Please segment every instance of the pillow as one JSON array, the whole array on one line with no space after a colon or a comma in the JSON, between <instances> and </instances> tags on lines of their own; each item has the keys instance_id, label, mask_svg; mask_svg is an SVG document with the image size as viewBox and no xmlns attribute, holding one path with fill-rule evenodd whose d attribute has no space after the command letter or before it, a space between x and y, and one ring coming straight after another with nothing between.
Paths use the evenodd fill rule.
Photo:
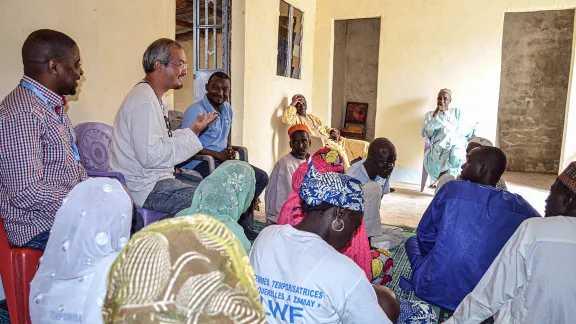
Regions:
<instances>
[{"instance_id":1,"label":"pillow","mask_svg":"<svg viewBox=\"0 0 576 324\"><path fill-rule=\"evenodd\" d=\"M354 125L349 125L342 129L342 131L349 132L358 133L362 133L364 130L365 129L360 126Z\"/></svg>"}]
</instances>

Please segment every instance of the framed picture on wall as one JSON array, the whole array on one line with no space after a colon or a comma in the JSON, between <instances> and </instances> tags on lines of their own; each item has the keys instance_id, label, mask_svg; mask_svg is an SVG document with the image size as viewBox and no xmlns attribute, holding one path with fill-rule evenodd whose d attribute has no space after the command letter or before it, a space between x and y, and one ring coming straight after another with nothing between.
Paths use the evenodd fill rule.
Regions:
<instances>
[{"instance_id":1,"label":"framed picture on wall","mask_svg":"<svg viewBox=\"0 0 576 324\"><path fill-rule=\"evenodd\" d=\"M345 118L345 123L349 123L360 124L364 125L366 122L367 113L368 109L368 103L352 102L347 102Z\"/></svg>"},{"instance_id":2,"label":"framed picture on wall","mask_svg":"<svg viewBox=\"0 0 576 324\"><path fill-rule=\"evenodd\" d=\"M352 102L347 102L345 113L345 120L344 127L340 132L342 136L360 139L365 139L366 131L366 124L368 107L368 103Z\"/></svg>"}]
</instances>

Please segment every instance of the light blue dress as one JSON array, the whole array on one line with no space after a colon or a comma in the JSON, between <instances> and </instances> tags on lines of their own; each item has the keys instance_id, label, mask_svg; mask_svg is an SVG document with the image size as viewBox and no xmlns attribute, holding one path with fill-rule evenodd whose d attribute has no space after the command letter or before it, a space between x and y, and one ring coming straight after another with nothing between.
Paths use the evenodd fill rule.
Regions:
<instances>
[{"instance_id":1,"label":"light blue dress","mask_svg":"<svg viewBox=\"0 0 576 324\"><path fill-rule=\"evenodd\" d=\"M441 112L435 117L433 117L433 111L426 113L424 122L421 133L422 137L429 138L430 142L429 148L424 155L424 167L433 180L437 180L441 172L445 172L457 176L460 172L461 165L465 162L466 151L465 153L467 140L474 134L476 123L470 127L463 125L461 118L461 111L457 108L450 108L445 112Z\"/></svg>"}]
</instances>

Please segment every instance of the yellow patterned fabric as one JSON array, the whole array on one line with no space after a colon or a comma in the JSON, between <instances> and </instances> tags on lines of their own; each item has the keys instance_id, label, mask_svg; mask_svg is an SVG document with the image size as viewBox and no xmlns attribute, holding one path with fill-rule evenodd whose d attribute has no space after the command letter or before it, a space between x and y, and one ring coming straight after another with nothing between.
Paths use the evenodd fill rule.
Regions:
<instances>
[{"instance_id":1,"label":"yellow patterned fabric","mask_svg":"<svg viewBox=\"0 0 576 324\"><path fill-rule=\"evenodd\" d=\"M332 128L322 123L322 121L317 117L310 113L305 117L299 116L297 113L297 109L293 106L288 106L285 111L282 117L282 122L289 126L300 124L307 125L311 132L310 135L316 137L322 138L324 146L338 151L343 156L345 169L350 166L350 162L359 158L363 159L367 157L368 148L370 143L362 140L358 140L341 137L340 142L335 142L329 139L329 133Z\"/></svg>"},{"instance_id":2,"label":"yellow patterned fabric","mask_svg":"<svg viewBox=\"0 0 576 324\"><path fill-rule=\"evenodd\" d=\"M346 152L348 159L352 161L358 158L365 159L367 156L370 143L366 141L354 139L346 138L340 138L342 139L337 143L342 146Z\"/></svg>"},{"instance_id":3,"label":"yellow patterned fabric","mask_svg":"<svg viewBox=\"0 0 576 324\"><path fill-rule=\"evenodd\" d=\"M130 240L116 260L110 271L107 295L103 308L104 323L265 323L265 315L261 306L253 272L246 253L233 233L221 223L210 216L197 214L197 215L175 218L158 222L144 228Z\"/></svg>"},{"instance_id":4,"label":"yellow patterned fabric","mask_svg":"<svg viewBox=\"0 0 576 324\"><path fill-rule=\"evenodd\" d=\"M364 130L364 128L360 126L356 125L347 125L342 131L357 133L362 133Z\"/></svg>"},{"instance_id":5,"label":"yellow patterned fabric","mask_svg":"<svg viewBox=\"0 0 576 324\"><path fill-rule=\"evenodd\" d=\"M282 123L283 123L289 126L293 126L299 124L303 124L309 128L311 136L327 138L329 137L329 133L332 128L326 125L324 125L320 119L314 115L310 113L305 117L298 115L296 107L290 105L286 109L282 117Z\"/></svg>"}]
</instances>

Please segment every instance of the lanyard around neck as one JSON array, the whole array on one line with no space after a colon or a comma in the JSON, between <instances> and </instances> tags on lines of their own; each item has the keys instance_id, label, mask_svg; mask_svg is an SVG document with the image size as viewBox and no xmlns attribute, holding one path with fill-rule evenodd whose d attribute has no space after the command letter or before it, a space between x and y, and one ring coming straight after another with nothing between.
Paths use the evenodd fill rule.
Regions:
<instances>
[{"instance_id":1,"label":"lanyard around neck","mask_svg":"<svg viewBox=\"0 0 576 324\"><path fill-rule=\"evenodd\" d=\"M31 91L46 105L47 105L50 110L56 117L62 126L64 127L66 126L62 117L56 113L55 109L56 107L51 104L43 93L38 90L33 84L25 80L21 80L20 85L25 88ZM71 147L76 161L80 162L81 158L70 126L67 126L70 137ZM64 109L64 107L61 108Z\"/></svg>"},{"instance_id":2,"label":"lanyard around neck","mask_svg":"<svg viewBox=\"0 0 576 324\"><path fill-rule=\"evenodd\" d=\"M143 80L138 83L139 84L144 83L148 84L154 93L157 98L158 101L162 109L164 106L162 102L160 97L158 97L154 89L151 84L148 81L144 80Z\"/></svg>"},{"instance_id":3,"label":"lanyard around neck","mask_svg":"<svg viewBox=\"0 0 576 324\"><path fill-rule=\"evenodd\" d=\"M164 114L164 106L161 100L156 94L153 87L152 86L148 81L144 80L143 80L138 83L139 84L145 83L148 84L154 93L157 98L160 105L165 123L166 129L167 127L167 132L169 137L172 137L172 132L169 126L169 120Z\"/></svg>"}]
</instances>

